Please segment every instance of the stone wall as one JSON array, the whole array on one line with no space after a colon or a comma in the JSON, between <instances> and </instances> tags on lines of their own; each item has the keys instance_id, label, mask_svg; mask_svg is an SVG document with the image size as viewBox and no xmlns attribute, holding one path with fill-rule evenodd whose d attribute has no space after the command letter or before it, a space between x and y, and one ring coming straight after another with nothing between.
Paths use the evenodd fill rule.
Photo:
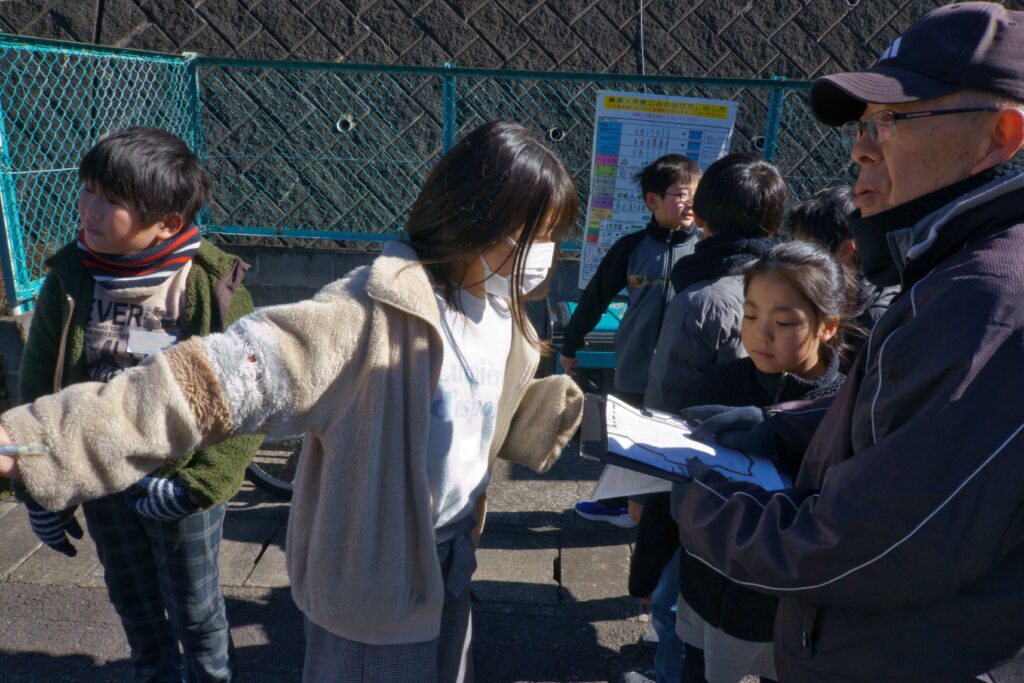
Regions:
<instances>
[{"instance_id":1,"label":"stone wall","mask_svg":"<svg viewBox=\"0 0 1024 683\"><path fill-rule=\"evenodd\" d=\"M463 66L521 69L639 73L640 67L638 0L294 0L1 0L0 32L170 52L194 51L205 55L390 64L438 65L449 60ZM871 63L903 28L925 12L945 2L935 0L645 0L643 13L644 67L647 73L739 77L781 76L804 78ZM1008 0L1003 4L1015 9L1024 8L1024 0Z\"/></svg>"}]
</instances>

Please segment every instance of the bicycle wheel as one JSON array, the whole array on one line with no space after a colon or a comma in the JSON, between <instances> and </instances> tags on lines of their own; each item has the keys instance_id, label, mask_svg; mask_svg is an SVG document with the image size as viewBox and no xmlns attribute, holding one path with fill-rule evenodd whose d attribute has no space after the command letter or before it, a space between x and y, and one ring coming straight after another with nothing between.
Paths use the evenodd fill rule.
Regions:
<instances>
[{"instance_id":1,"label":"bicycle wheel","mask_svg":"<svg viewBox=\"0 0 1024 683\"><path fill-rule=\"evenodd\" d=\"M257 454L247 467L246 478L257 488L282 500L290 500L293 492L292 481L296 471L303 438L301 435L278 438L266 438Z\"/></svg>"}]
</instances>

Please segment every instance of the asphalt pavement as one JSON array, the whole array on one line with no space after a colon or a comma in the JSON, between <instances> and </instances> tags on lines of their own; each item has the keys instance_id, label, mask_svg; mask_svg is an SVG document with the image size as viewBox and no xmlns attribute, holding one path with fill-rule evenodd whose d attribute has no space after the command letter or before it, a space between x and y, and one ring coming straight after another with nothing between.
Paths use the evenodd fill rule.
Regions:
<instances>
[{"instance_id":1,"label":"asphalt pavement","mask_svg":"<svg viewBox=\"0 0 1024 683\"><path fill-rule=\"evenodd\" d=\"M474 658L477 683L619 681L626 671L639 671L653 679L650 656L637 643L650 624L642 604L625 594L632 532L578 518L571 509L578 499L588 497L601 470L599 463L581 458L572 445L550 471L542 476L499 460L488 493L490 511L478 555L479 567L473 579ZM79 554L70 559L41 545L30 531L24 509L17 503L0 501L0 679L3 683L70 681L85 683L130 680L128 650L117 616L107 600L95 549L87 538L77 543ZM301 617L291 599L283 552L288 507L246 484L228 506L221 552L222 583L237 654L239 682L298 681L301 677L303 638Z\"/></svg>"}]
</instances>

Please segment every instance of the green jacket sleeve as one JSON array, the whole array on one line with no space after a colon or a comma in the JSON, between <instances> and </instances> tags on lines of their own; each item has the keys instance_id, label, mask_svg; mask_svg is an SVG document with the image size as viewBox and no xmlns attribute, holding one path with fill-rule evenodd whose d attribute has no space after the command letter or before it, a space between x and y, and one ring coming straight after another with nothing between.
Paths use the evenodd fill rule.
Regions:
<instances>
[{"instance_id":1,"label":"green jacket sleeve","mask_svg":"<svg viewBox=\"0 0 1024 683\"><path fill-rule=\"evenodd\" d=\"M176 467L177 461L172 461L164 476L174 476L182 481L197 504L204 509L226 501L233 497L240 488L248 465L258 451L263 439L263 435L246 435L230 438L220 443L197 451L182 465ZM225 319L219 332L253 310L253 304L248 291L240 285L235 293Z\"/></svg>"},{"instance_id":2,"label":"green jacket sleeve","mask_svg":"<svg viewBox=\"0 0 1024 683\"><path fill-rule=\"evenodd\" d=\"M63 326L64 308L64 295L56 276L50 275L45 278L36 303L31 322L28 337L21 361L18 389L18 404L29 403L42 396L53 393L53 385Z\"/></svg>"}]
</instances>

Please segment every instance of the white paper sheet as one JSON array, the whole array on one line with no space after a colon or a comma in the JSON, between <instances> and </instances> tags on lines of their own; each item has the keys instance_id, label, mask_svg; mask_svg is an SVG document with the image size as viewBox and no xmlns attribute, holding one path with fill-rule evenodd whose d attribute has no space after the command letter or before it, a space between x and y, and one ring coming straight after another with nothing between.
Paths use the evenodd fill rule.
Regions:
<instances>
[{"instance_id":1,"label":"white paper sheet","mask_svg":"<svg viewBox=\"0 0 1024 683\"><path fill-rule=\"evenodd\" d=\"M595 486L591 498L595 500L642 495L652 493L667 492L671 491L672 481L609 464L605 466Z\"/></svg>"},{"instance_id":2,"label":"white paper sheet","mask_svg":"<svg viewBox=\"0 0 1024 683\"><path fill-rule=\"evenodd\" d=\"M717 470L724 476L732 480L752 482L767 490L778 490L791 486L788 478L781 474L770 459L751 455L690 439L691 427L680 418L656 411L640 411L609 395L606 405L607 450L664 471L685 475L687 471L686 462L695 457L706 466Z\"/></svg>"}]
</instances>

